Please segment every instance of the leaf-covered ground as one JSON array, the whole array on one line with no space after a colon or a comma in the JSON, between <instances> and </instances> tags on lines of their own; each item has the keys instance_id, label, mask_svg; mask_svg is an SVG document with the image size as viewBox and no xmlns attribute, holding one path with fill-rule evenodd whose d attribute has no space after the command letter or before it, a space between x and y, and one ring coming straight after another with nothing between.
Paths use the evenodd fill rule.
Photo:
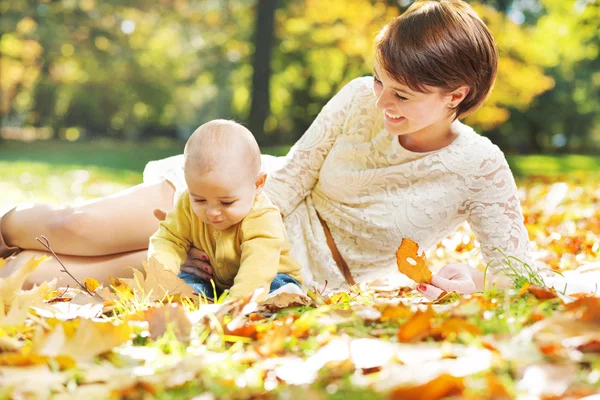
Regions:
<instances>
[{"instance_id":1,"label":"leaf-covered ground","mask_svg":"<svg viewBox=\"0 0 600 400\"><path fill-rule=\"evenodd\" d=\"M82 288L55 288L51 282L25 292L17 289L41 260L27 262L20 271L0 281L0 398L126 398L133 399L160 398L363 399L514 398L533 399L584 398L600 391L600 248L600 181L594 176L564 178L530 178L519 182L527 226L538 258L562 275L545 272L546 281L533 274L516 276L513 288L460 297L451 293L432 305L410 287L365 287L360 291L323 296L316 289L307 297L289 294L274 297L261 305L251 301L211 304L189 295L185 287L152 266L135 280L114 280L110 289L88 279ZM116 186L102 169L90 172L55 171L56 179L39 181L50 200L72 201L105 194L130 184L127 180ZM434 271L449 261L477 259L476 243L465 226L428 255L428 264ZM0 211L17 201L27 200L35 174L30 167L0 189ZM543 287L553 283L558 290Z\"/></svg>"}]
</instances>

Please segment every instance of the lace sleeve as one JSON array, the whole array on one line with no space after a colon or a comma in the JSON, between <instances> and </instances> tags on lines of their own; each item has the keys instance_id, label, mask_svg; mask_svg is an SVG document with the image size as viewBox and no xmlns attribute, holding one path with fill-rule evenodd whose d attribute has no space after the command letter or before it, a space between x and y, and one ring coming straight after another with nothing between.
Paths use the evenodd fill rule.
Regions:
<instances>
[{"instance_id":1,"label":"lace sleeve","mask_svg":"<svg viewBox=\"0 0 600 400\"><path fill-rule=\"evenodd\" d=\"M481 158L480 170L473 178L471 187L472 199L466 203L469 224L481 246L484 265L490 265L494 273L510 265L522 272L523 264L527 264L535 269L531 253L529 237L526 228L514 178L502 152L494 146L495 151Z\"/></svg>"},{"instance_id":2,"label":"lace sleeve","mask_svg":"<svg viewBox=\"0 0 600 400\"><path fill-rule=\"evenodd\" d=\"M349 83L328 102L306 132L290 150L282 167L270 175L265 187L265 191L274 204L279 208L281 213L284 217L290 214L306 196L310 193L318 179L321 166L337 137L342 131L351 100L358 86L365 84L363 79L359 78Z\"/></svg>"}]
</instances>

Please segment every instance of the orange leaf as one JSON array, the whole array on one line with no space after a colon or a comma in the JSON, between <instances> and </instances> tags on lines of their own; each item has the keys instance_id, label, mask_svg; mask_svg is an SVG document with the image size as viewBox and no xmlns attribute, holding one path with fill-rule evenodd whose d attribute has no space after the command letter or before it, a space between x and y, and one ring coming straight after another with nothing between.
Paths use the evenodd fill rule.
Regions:
<instances>
[{"instance_id":1,"label":"orange leaf","mask_svg":"<svg viewBox=\"0 0 600 400\"><path fill-rule=\"evenodd\" d=\"M403 325L399 329L397 336L399 342L406 342L417 341L429 335L431 328L431 319L436 315L429 305L426 311L418 311Z\"/></svg>"},{"instance_id":2,"label":"orange leaf","mask_svg":"<svg viewBox=\"0 0 600 400\"><path fill-rule=\"evenodd\" d=\"M388 305L381 311L382 315L380 319L383 322L391 320L403 319L411 317L413 314L409 306L404 305L400 304L398 305Z\"/></svg>"},{"instance_id":3,"label":"orange leaf","mask_svg":"<svg viewBox=\"0 0 600 400\"><path fill-rule=\"evenodd\" d=\"M582 321L593 322L600 322L600 298L596 297L584 297L566 305L565 309L576 313L578 319Z\"/></svg>"},{"instance_id":4,"label":"orange leaf","mask_svg":"<svg viewBox=\"0 0 600 400\"><path fill-rule=\"evenodd\" d=\"M531 285L530 287L529 285L528 291L532 294L538 299L543 300L556 298L557 296L554 290L539 286L535 285Z\"/></svg>"},{"instance_id":5,"label":"orange leaf","mask_svg":"<svg viewBox=\"0 0 600 400\"><path fill-rule=\"evenodd\" d=\"M463 392L464 388L463 378L459 378L448 374L443 374L424 384L418 386L397 388L392 391L389 398L396 400L435 400L447 397L460 395Z\"/></svg>"},{"instance_id":6,"label":"orange leaf","mask_svg":"<svg viewBox=\"0 0 600 400\"><path fill-rule=\"evenodd\" d=\"M457 335L463 332L467 332L473 335L481 335L482 333L481 329L465 320L460 318L450 318L445 320L440 326L435 329L433 336L441 336L442 338L446 338L453 335Z\"/></svg>"},{"instance_id":7,"label":"orange leaf","mask_svg":"<svg viewBox=\"0 0 600 400\"><path fill-rule=\"evenodd\" d=\"M425 255L418 256L418 251L419 247L414 241L408 238L404 238L396 253L396 258L399 271L417 283L430 283L432 278L431 272L425 264Z\"/></svg>"}]
</instances>

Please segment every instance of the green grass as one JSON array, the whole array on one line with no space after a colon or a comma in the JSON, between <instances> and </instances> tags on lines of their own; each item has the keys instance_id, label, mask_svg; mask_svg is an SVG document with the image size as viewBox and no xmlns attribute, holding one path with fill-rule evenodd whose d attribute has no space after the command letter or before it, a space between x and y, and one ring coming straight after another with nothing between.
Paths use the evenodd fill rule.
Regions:
<instances>
[{"instance_id":1,"label":"green grass","mask_svg":"<svg viewBox=\"0 0 600 400\"><path fill-rule=\"evenodd\" d=\"M510 155L506 157L515 176L524 177L537 175L544 176L571 175L594 173L600 172L600 156L578 155Z\"/></svg>"},{"instance_id":2,"label":"green grass","mask_svg":"<svg viewBox=\"0 0 600 400\"><path fill-rule=\"evenodd\" d=\"M171 139L158 138L146 141L131 142L102 139L70 143L56 140L31 142L13 141L0 141L0 162L34 162L51 164L53 168L57 165L93 166L123 170L133 171L141 176L143 169L147 162L183 153L185 142ZM290 148L287 146L262 148L263 153L275 155L285 155Z\"/></svg>"},{"instance_id":3,"label":"green grass","mask_svg":"<svg viewBox=\"0 0 600 400\"><path fill-rule=\"evenodd\" d=\"M53 168L57 165L93 166L121 170L133 171L141 177L141 172L148 161L155 160L179 154L183 151L184 145L183 141L164 139L159 138L140 142L126 142L107 139L102 139L70 143L63 141L38 141L29 143L18 141L0 141L0 161L5 162L34 162L50 164ZM595 173L600 170L600 156L578 155L508 155L507 159L515 175L519 177L526 177L535 175L550 176ZM262 147L263 154L285 155L290 146Z\"/></svg>"}]
</instances>

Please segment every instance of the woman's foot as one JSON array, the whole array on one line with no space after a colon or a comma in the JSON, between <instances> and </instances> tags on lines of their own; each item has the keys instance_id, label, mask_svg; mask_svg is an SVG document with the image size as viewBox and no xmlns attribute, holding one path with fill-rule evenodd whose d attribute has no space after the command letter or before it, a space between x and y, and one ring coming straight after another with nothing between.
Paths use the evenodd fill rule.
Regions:
<instances>
[{"instance_id":1,"label":"woman's foot","mask_svg":"<svg viewBox=\"0 0 600 400\"><path fill-rule=\"evenodd\" d=\"M12 209L2 216L0 216L0 258L7 258L23 250L18 247L14 246L9 246L6 242L3 233L2 226L4 217L13 211L15 209Z\"/></svg>"}]
</instances>

